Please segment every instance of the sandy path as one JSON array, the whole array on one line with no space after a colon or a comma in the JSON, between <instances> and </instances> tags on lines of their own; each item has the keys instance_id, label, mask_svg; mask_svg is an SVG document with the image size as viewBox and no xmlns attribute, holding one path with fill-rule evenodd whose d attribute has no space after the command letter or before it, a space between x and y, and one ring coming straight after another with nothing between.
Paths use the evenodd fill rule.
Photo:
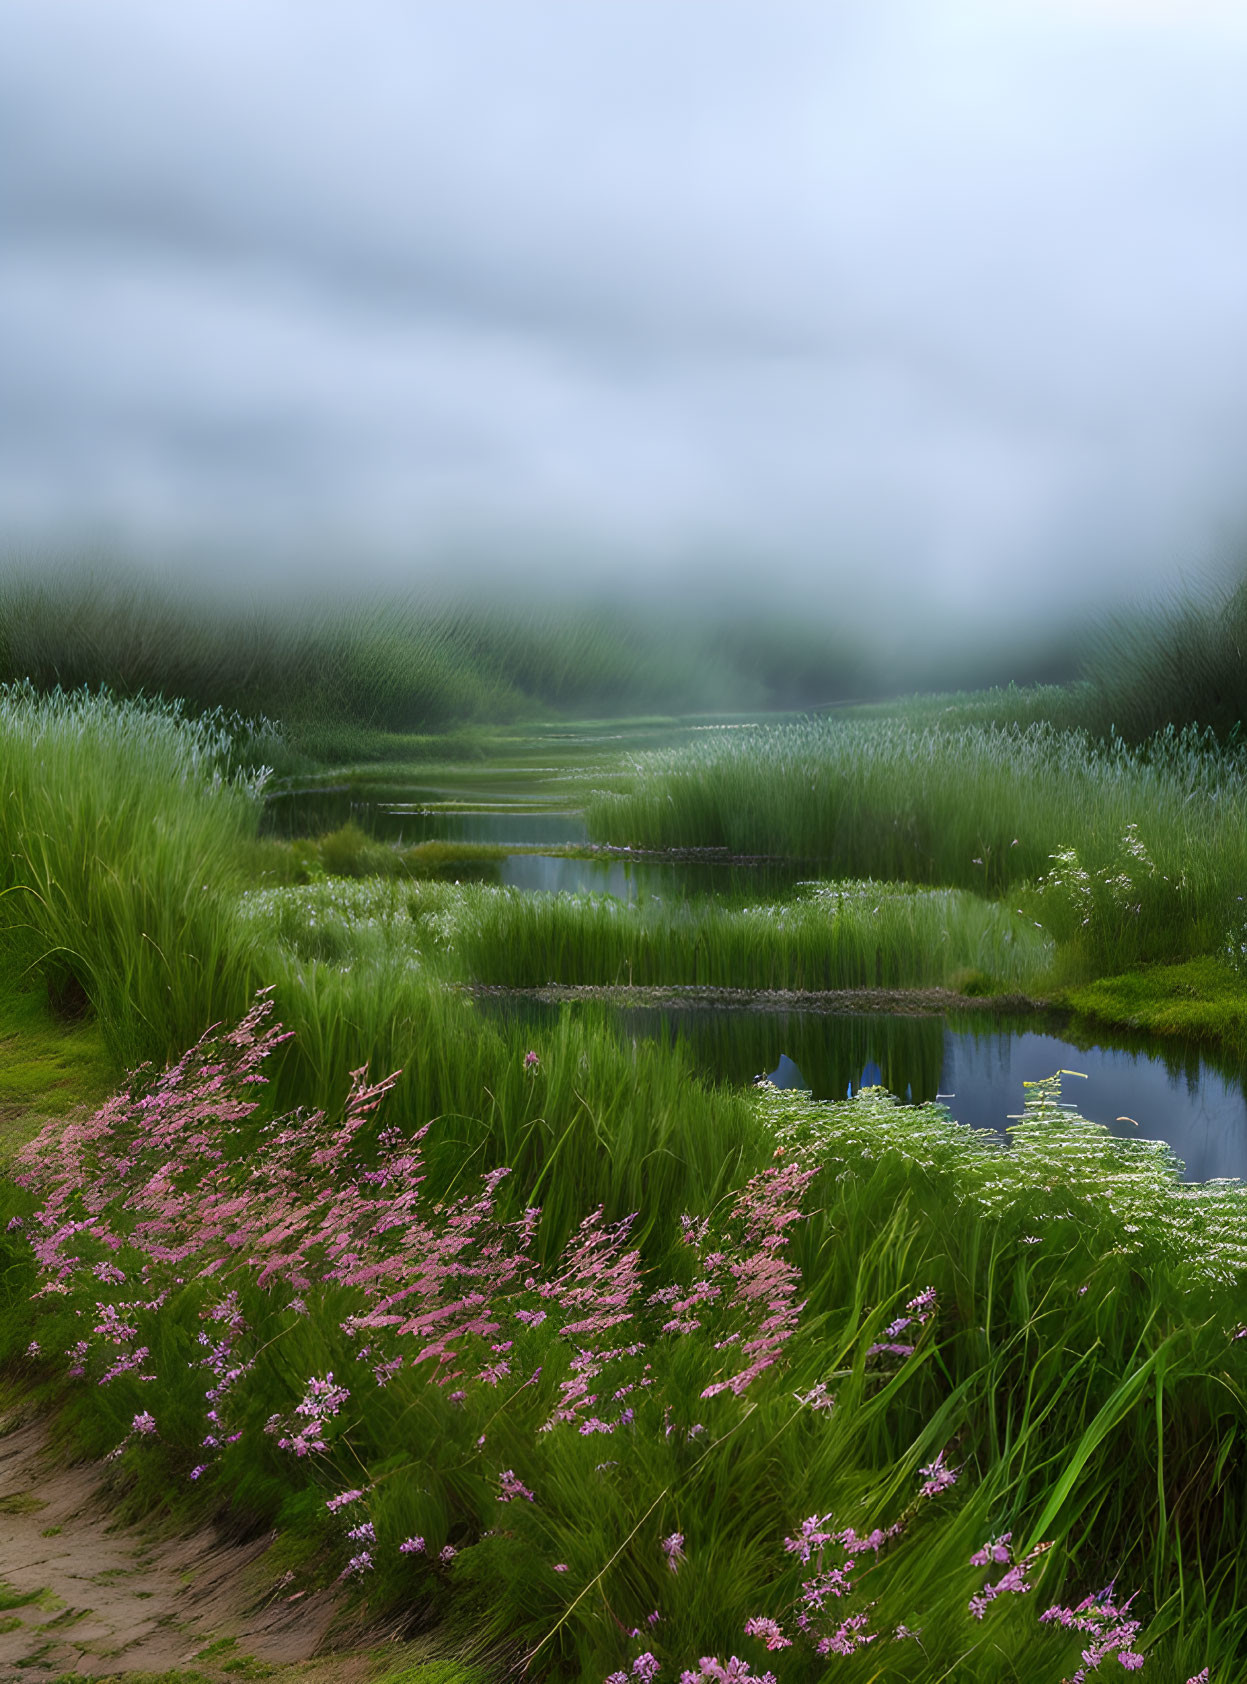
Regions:
<instances>
[{"instance_id":1,"label":"sandy path","mask_svg":"<svg viewBox=\"0 0 1247 1684\"><path fill-rule=\"evenodd\" d=\"M246 1545L223 1544L211 1533L157 1540L113 1522L98 1468L91 1464L64 1465L49 1455L46 1428L37 1423L22 1426L0 1438L0 1681L56 1677L63 1674L102 1678L128 1669L155 1671L190 1665L208 1676L240 1654L271 1663L300 1662L323 1650L339 1602L331 1590L290 1598L260 1561L272 1539L265 1537ZM347 1679L366 1675L345 1655L321 1677ZM236 1639L236 1647L196 1661L201 1652L224 1639ZM29 1594L34 1599L14 1608L6 1605Z\"/></svg>"}]
</instances>

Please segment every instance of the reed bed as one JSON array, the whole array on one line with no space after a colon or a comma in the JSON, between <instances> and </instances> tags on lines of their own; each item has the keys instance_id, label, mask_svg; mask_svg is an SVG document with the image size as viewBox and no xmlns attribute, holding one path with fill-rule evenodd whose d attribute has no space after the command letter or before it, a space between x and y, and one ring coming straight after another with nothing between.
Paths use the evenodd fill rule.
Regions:
<instances>
[{"instance_id":1,"label":"reed bed","mask_svg":"<svg viewBox=\"0 0 1247 1684\"><path fill-rule=\"evenodd\" d=\"M98 1012L116 1057L156 1058L93 1117L52 1124L26 1154L21 1182L0 1181L0 1358L8 1375L62 1403L79 1447L111 1458L134 1504L227 1512L243 1528L278 1525L302 1539L299 1590L344 1576L376 1615L421 1607L547 1678L846 1678L1052 1681L1121 1664L1166 1684L1231 1684L1246 1663L1247 1188L1182 1185L1165 1149L1115 1140L1062 1105L1058 1087L1038 1083L1006 1150L930 1106L902 1108L881 1091L832 1105L699 1081L687 1050L629 1043L601 1014L490 1022L453 983L504 965L574 981L568 971L667 966L632 980L714 981L687 964L725 953L723 981L764 987L947 980L956 968L1010 983L1050 963L1050 938L1018 911L1020 879L1068 946L1095 927L1119 953L1138 929L1163 948L1170 918L1209 930L1245 842L1237 761L1189 737L1159 741L1145 755L1041 731L1001 732L823 724L730 735L654 758L624 801L599 803L615 816L782 823L847 854L890 836L916 879L951 878L958 848L987 836L963 883L838 882L787 905L612 908L607 902L526 898L480 886L344 878L240 895L239 865L255 840L256 783L225 724L189 723L174 708L28 689L0 697L5 961ZM158 1069L210 1023L243 1013L257 983L272 989L236 1027Z\"/></svg>"},{"instance_id":2,"label":"reed bed","mask_svg":"<svg viewBox=\"0 0 1247 1684\"><path fill-rule=\"evenodd\" d=\"M266 939L266 966L278 1010L295 1035L272 1060L270 1106L342 1104L352 1070L364 1064L375 1077L403 1070L388 1103L392 1124L410 1132L438 1118L427 1161L435 1185L446 1190L461 1176L507 1164L522 1185L542 1187L542 1246L559 1245L576 1221L600 1202L613 1221L643 1207L666 1219L652 1235L644 1222L637 1233L647 1249L670 1244L672 1212L682 1201L721 1191L766 1151L753 1114L742 1095L718 1094L695 1076L688 1060L655 1045L626 1043L603 1013L569 1014L540 1030L483 1016L464 993L450 988L452 935L462 892L442 886L339 880L302 888L251 892L242 903L242 921ZM664 1190L664 1198L646 1202L645 1190Z\"/></svg>"},{"instance_id":3,"label":"reed bed","mask_svg":"<svg viewBox=\"0 0 1247 1684\"><path fill-rule=\"evenodd\" d=\"M802 990L940 985L961 979L982 991L1028 987L1051 966L1052 946L1029 918L967 892L907 889L891 883L854 882L811 886L800 898L777 904L731 908L712 901L669 905L650 899L630 905L609 898L584 895L537 895L485 888L462 891L453 912L449 944L466 973L475 979L514 986L541 986L551 982L590 984L666 984Z\"/></svg>"},{"instance_id":4,"label":"reed bed","mask_svg":"<svg viewBox=\"0 0 1247 1684\"><path fill-rule=\"evenodd\" d=\"M532 893L487 885L338 879L250 892L242 902L244 918L303 958L352 965L381 943L455 979L526 988L554 983L597 985L694 985L807 990L940 985L958 980L978 992L1031 985L1052 963L1052 944L1030 919L972 894L869 882L808 884L799 898L772 905L731 907L711 900L667 904L654 897L631 905L606 896Z\"/></svg>"},{"instance_id":5,"label":"reed bed","mask_svg":"<svg viewBox=\"0 0 1247 1684\"><path fill-rule=\"evenodd\" d=\"M651 848L712 844L750 853L784 853L812 858L845 875L889 877L1016 897L1023 885L1045 883L1047 901L1013 901L1081 947L1093 963L1174 959L1220 949L1247 874L1247 762L1199 732L1168 733L1138 750L1050 727L916 726L901 722L812 719L754 731L708 734L694 746L640 758L631 790L595 796L586 813L594 839ZM1076 880L1081 871L1098 900L1089 921Z\"/></svg>"},{"instance_id":6,"label":"reed bed","mask_svg":"<svg viewBox=\"0 0 1247 1684\"><path fill-rule=\"evenodd\" d=\"M62 1010L94 1008L113 1055L121 1066L173 1055L215 1020L237 1016L259 982L256 947L237 920L239 848L258 826L261 777L237 765L237 722L218 714L189 722L175 706L61 692L39 697L28 685L0 688L0 757L5 787L0 809L0 929L14 970L41 977Z\"/></svg>"}]
</instances>

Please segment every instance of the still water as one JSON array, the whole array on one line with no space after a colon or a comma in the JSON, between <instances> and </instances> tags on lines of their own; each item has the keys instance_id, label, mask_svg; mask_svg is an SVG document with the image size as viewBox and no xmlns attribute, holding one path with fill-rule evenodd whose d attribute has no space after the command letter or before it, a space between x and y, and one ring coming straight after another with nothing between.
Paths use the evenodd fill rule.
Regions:
<instances>
[{"instance_id":1,"label":"still water","mask_svg":"<svg viewBox=\"0 0 1247 1684\"><path fill-rule=\"evenodd\" d=\"M1118 1136L1167 1141L1185 1165L1184 1179L1195 1182L1220 1177L1247 1179L1247 1102L1243 1070L1215 1064L1194 1050L1166 1043L1093 1041L1077 1045L1065 1031L1048 1032L1032 1019L1000 1021L890 1015L666 1007L620 1008L612 1013L622 1034L684 1044L696 1067L714 1080L746 1083L766 1074L778 1085L808 1090L818 1099L841 1099L865 1086L880 1084L909 1102L939 1099L957 1121L1003 1133L1024 1102L1024 1084L1063 1070L1081 1073L1063 1077L1063 1099ZM494 998L487 1007L531 1021L535 1030L565 1008L522 1000Z\"/></svg>"},{"instance_id":2,"label":"still water","mask_svg":"<svg viewBox=\"0 0 1247 1684\"><path fill-rule=\"evenodd\" d=\"M345 787L276 792L266 800L263 823L264 832L286 838L322 835L352 822L377 840L410 845L428 841L480 843L502 846L581 846L589 840L583 816L578 812L513 804L484 810L452 810L436 805L440 798L438 790L414 790L406 785L391 797L376 791L365 797L357 788Z\"/></svg>"}]
</instances>

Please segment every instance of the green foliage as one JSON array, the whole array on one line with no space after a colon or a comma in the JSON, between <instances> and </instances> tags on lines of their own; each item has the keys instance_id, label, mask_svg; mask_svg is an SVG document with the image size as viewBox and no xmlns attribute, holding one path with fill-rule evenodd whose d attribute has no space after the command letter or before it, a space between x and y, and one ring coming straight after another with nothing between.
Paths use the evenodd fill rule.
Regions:
<instances>
[{"instance_id":1,"label":"green foliage","mask_svg":"<svg viewBox=\"0 0 1247 1684\"><path fill-rule=\"evenodd\" d=\"M1082 957L1102 968L1114 968L1150 957L1156 938L1155 934L1180 924L1184 915L1188 885L1184 874L1174 880L1160 870L1139 836L1137 824L1128 823L1112 856L1093 873L1083 866L1076 848L1068 846L1054 854L1052 867L1037 880L1029 897L1039 920L1066 946L1076 946Z\"/></svg>"},{"instance_id":2,"label":"green foliage","mask_svg":"<svg viewBox=\"0 0 1247 1684\"><path fill-rule=\"evenodd\" d=\"M753 1218L712 1203L709 1232L652 1258L643 1287L679 1300L725 1251L724 1281L744 1277L768 1207L782 1243L761 1245L767 1289L757 1311L703 1296L692 1328L660 1328L670 1310L607 1299L627 1319L610 1333L597 1413L631 1412L609 1435L551 1420L579 1342L495 1308L506 1337L507 1383L480 1373L467 1349L453 1390L412 1362L375 1384L351 1316L364 1308L355 1288L309 1283L297 1305L286 1290L241 1284L246 1258L135 1311L155 1381L88 1382L78 1392L78 1434L95 1455L124 1439L122 1468L155 1494L202 1452L197 1339L209 1316L232 1376L217 1401L242 1440L223 1449L212 1487L241 1513L303 1531L335 1567L357 1548L345 1529L366 1518L375 1535L365 1588L374 1611L433 1607L479 1643L509 1641L539 1677L599 1679L648 1647L674 1672L703 1653L765 1655L743 1624L761 1614L786 1622L810 1570L784 1544L811 1514L881 1542L861 1549L843 1611L861 1611L888 1644L889 1675L929 1684L941 1678L1050 1680L1069 1675L1085 1637L1036 1623L1040 1610L1110 1580L1139 1591L1140 1649L1180 1679L1207 1658L1234 1671L1247 1644L1239 1539L1247 1514L1241 1471L1247 1346L1239 1337L1247 1251L1247 1193L1241 1185L1182 1186L1164 1148L1116 1140L1063 1106L1057 1082L1036 1083L1008 1152L952 1122L939 1107L904 1108L878 1090L833 1106L760 1091L748 1101L773 1150L817 1170L799 1221L774 1213L775 1180L756 1179ZM290 1420L310 1375L348 1384L351 1407L326 1428L327 1448L305 1459L278 1449L265 1421ZM1041 1543L1035 1594L990 1604L980 1626L966 1609L987 1578L970 1554L1012 1531L1015 1558ZM783 1349L739 1394L720 1384L743 1361L729 1335L799 1299ZM62 1348L80 1305L71 1293L38 1308L48 1351ZM796 1647L772 1663L791 1684L821 1676L819 1660ZM923 1495L920 1482L940 1463L957 1474L951 1490ZM122 1188L102 1204L88 1181L90 1204L112 1222L126 1219ZM135 1410L150 1410L159 1433L139 1440L127 1425ZM355 1487L344 1521L327 1512L326 1498ZM663 1543L678 1533L682 1559L673 1573ZM775 1265L788 1256L798 1273L787 1288ZM251 1160L238 1150L238 1188L247 1186ZM508 1478L524 1491L500 1507ZM904 1622L921 1643L890 1636Z\"/></svg>"},{"instance_id":3,"label":"green foliage","mask_svg":"<svg viewBox=\"0 0 1247 1684\"><path fill-rule=\"evenodd\" d=\"M1032 985L1050 964L1051 947L1029 919L967 892L911 889L886 883L852 882L814 884L799 898L781 904L732 908L708 900L670 907L653 899L628 906L606 897L524 894L518 891L463 890L450 911L449 945L472 978L515 986L542 986L550 982L593 984L694 984L752 989L803 990L943 985L959 973L978 972L982 984L1016 990Z\"/></svg>"},{"instance_id":4,"label":"green foliage","mask_svg":"<svg viewBox=\"0 0 1247 1684\"><path fill-rule=\"evenodd\" d=\"M1098 748L1082 733L1061 733L1046 725L1017 728L915 725L902 721L810 720L771 728L707 735L696 745L641 757L630 790L597 796L587 811L592 835L601 840L655 848L715 843L737 852L798 854L839 873L893 877L1016 897L1022 884L1045 877L1057 857L1075 854L1077 869L1102 888L1100 911L1085 935L1068 898L1052 893L1047 908L1088 964L1104 964L1124 943L1123 960L1178 959L1222 948L1247 875L1247 791L1244 762L1197 734L1171 734L1133 752L1120 741ZM1104 916L1129 854L1131 898L1115 921Z\"/></svg>"},{"instance_id":5,"label":"green foliage","mask_svg":"<svg viewBox=\"0 0 1247 1684\"><path fill-rule=\"evenodd\" d=\"M71 1013L89 1003L96 1011L109 1051L120 1065L171 1055L219 1018L238 1016L257 981L236 917L238 848L258 824L258 780L231 765L234 742L226 725L207 717L189 723L176 707L64 692L39 697L28 685L0 691L0 762L4 767L5 799L0 808L0 935L17 970L43 979L52 1000Z\"/></svg>"},{"instance_id":6,"label":"green foliage","mask_svg":"<svg viewBox=\"0 0 1247 1684\"><path fill-rule=\"evenodd\" d=\"M868 680L858 640L744 604L708 614L692 603L645 610L611 603L558 605L500 589L468 599L359 596L244 607L193 595L139 576L68 568L38 576L13 567L0 574L0 681L28 679L40 690L108 685L117 695L181 697L193 712L222 706L282 718L284 742L264 757L284 773L308 762L378 758L379 734L403 734L409 760L428 756L410 736L551 711L579 714L800 705L860 691Z\"/></svg>"},{"instance_id":7,"label":"green foliage","mask_svg":"<svg viewBox=\"0 0 1247 1684\"><path fill-rule=\"evenodd\" d=\"M515 1388L473 1383L456 1402L415 1365L376 1385L350 1321L358 1306L346 1287L311 1291L304 1311L251 1283L238 1300L250 1341L245 1439L224 1450L215 1492L243 1526L277 1521L338 1564L324 1496L366 1479L382 1556L368 1590L373 1609L447 1609L467 1632L536 1650L533 1675L597 1679L630 1659L624 1633L661 1610L651 1641L674 1671L710 1650L741 1653L746 1617L784 1614L802 1575L783 1542L811 1512L907 1531L859 1574L880 1621L923 1625L923 1645L889 1644L889 1677L1056 1678L1077 1666L1078 1635L1035 1626L1036 1605L1107 1581L1140 1589L1151 1675L1183 1681L1208 1659L1238 1677L1247 1642L1242 1562L1247 1198L1241 1185L1182 1186L1163 1148L1115 1141L1039 1085L1006 1153L931 1107L902 1108L878 1092L838 1106L702 1083L688 1051L632 1043L602 1016L564 1012L543 1027L482 1017L454 979L746 980L770 987L953 979L1018 986L1050 962L1036 916L1083 962L1222 947L1247 875L1239 763L1191 736L1135 752L1049 731L812 722L782 732L702 734L697 748L643 762L632 793L595 804L599 825L653 827L630 840L718 841L749 852L776 846L937 886L839 882L782 906L620 907L369 874L377 844L348 831L304 851L305 887L239 892L256 827L255 784L238 771L228 733L149 704L19 691L0 703L3 951L60 1000L92 1005L112 1058L178 1050L260 981L273 984L280 1017L298 1033L277 1052L267 1109L340 1105L351 1069L403 1070L383 1117L405 1137L424 1127L425 1197L444 1204L472 1194L481 1173L506 1165L499 1213L544 1207L533 1258L549 1269L588 1210L635 1221L647 1292L690 1285L683 1213L723 1226L742 1187L766 1165L798 1155L819 1173L784 1244L801 1273L802 1317L783 1358L746 1398L705 1394L735 1359L728 1321L680 1339L651 1325L623 1380L638 1396L636 1432L542 1431L573 1357L567 1341L540 1327L514 1330ZM118 1467L134 1503L167 1504L202 1445L204 1379L195 1362L212 1286L192 1279L141 1312L158 1383L132 1375L75 1389L65 1421L94 1456L129 1439ZM28 1194L0 1186L0 1358L29 1384L53 1384L95 1301L32 1294ZM1173 1031L1242 1034L1241 984L1223 960L1206 958L1069 990L1070 1003ZM264 1421L295 1408L308 1376L355 1370L354 1411L330 1453L304 1462L276 1450ZM1049 1541L1039 1595L992 1607L982 1628L968 1624L972 1550L1010 1528L1020 1544ZM904 1358L870 1352L929 1285L942 1309ZM914 1506L918 1471L944 1449L963 1473L949 1496ZM398 1541L414 1532L459 1551L445 1566L399 1555ZM221 1141L241 1176L263 1139L260 1119ZM499 1510L498 1479L508 1467L537 1494ZM822 1664L785 1652L773 1667L794 1684ZM660 1540L679 1531L688 1559L672 1574ZM130 1422L150 1407L160 1443L134 1440ZM370 1124L357 1138L365 1165L377 1144Z\"/></svg>"}]
</instances>

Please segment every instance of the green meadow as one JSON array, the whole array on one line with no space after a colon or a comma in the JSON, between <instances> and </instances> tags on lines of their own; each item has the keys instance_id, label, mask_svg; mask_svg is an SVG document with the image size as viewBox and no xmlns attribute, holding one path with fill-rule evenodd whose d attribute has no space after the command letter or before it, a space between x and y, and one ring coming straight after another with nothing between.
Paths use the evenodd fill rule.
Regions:
<instances>
[{"instance_id":1,"label":"green meadow","mask_svg":"<svg viewBox=\"0 0 1247 1684\"><path fill-rule=\"evenodd\" d=\"M0 693L0 1355L5 1396L53 1418L62 1452L104 1462L120 1512L142 1525L215 1521L236 1537L275 1531L273 1575L290 1594L336 1584L370 1626L421 1635L447 1658L411 1676L648 1679L1068 1680L1138 1670L1158 1684L1232 1684L1246 1667L1247 1189L1238 1181L1187 1184L1167 1147L1114 1137L1077 1114L1074 1084L1040 1069L1007 1142L957 1125L935 1099L940 1035L930 1018L893 1017L888 1043L925 1071L908 1106L876 1087L827 1104L748 1081L764 1052L745 1038L713 1081L682 1042L631 1034L605 1003L488 1011L479 989L601 988L869 994L877 1011L912 990L1012 1013L1034 1001L1239 1060L1247 1053L1247 784L1236 719L1206 711L1188 666L1168 717L1127 705L1127 652L1165 625L1107 628L1080 683L769 716L824 672L805 641L711 625L682 662L678 633L553 609L525 618L444 606L250 618L19 580L0 599L6 683ZM527 845L558 860L587 861L789 861L788 887L608 895L528 892L499 881L511 845L400 833L405 821L506 812L583 815L590 841ZM301 834L296 795L350 808Z\"/></svg>"}]
</instances>

